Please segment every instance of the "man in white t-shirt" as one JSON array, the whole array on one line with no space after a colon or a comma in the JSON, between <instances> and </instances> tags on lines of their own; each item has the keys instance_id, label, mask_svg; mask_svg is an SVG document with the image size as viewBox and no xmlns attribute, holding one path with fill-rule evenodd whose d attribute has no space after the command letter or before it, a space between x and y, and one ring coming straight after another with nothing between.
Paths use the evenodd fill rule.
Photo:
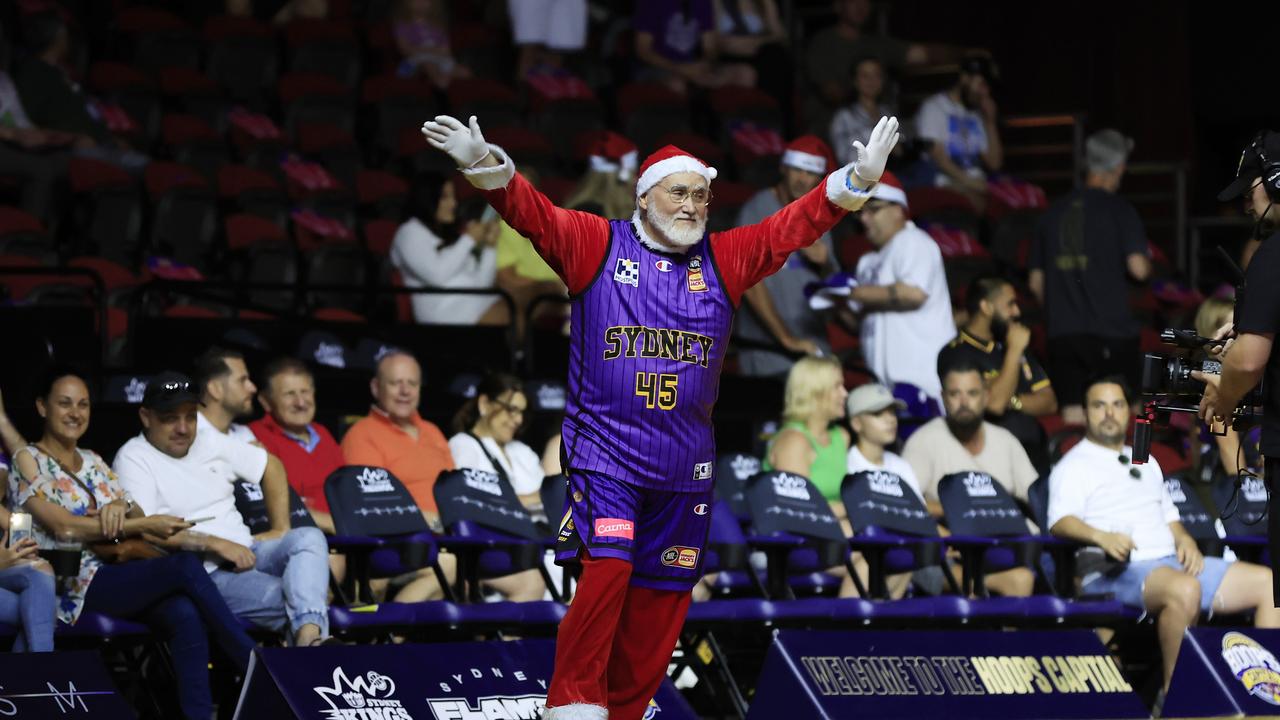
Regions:
<instances>
[{"instance_id":1,"label":"man in white t-shirt","mask_svg":"<svg viewBox=\"0 0 1280 720\"><path fill-rule=\"evenodd\" d=\"M981 367L968 358L959 358L942 369L943 403L946 416L933 419L914 432L904 446L903 456L915 471L930 512L939 518L943 515L937 489L942 477L958 472L979 471L987 473L1016 498L1025 501L1029 487L1038 476L1023 447L1010 432L984 420L988 397Z\"/></svg>"},{"instance_id":2,"label":"man in white t-shirt","mask_svg":"<svg viewBox=\"0 0 1280 720\"><path fill-rule=\"evenodd\" d=\"M931 142L930 158L938 169L936 185L950 187L967 195L979 205L985 202L987 191L987 173L999 170L1003 162L1003 151L998 130L996 105L991 95L990 81L995 71L990 59L979 56L971 56L962 60L956 82L951 88L927 98L920 107L915 122L918 137Z\"/></svg>"},{"instance_id":3,"label":"man in white t-shirt","mask_svg":"<svg viewBox=\"0 0 1280 720\"><path fill-rule=\"evenodd\" d=\"M857 285L850 293L850 308L861 314L861 346L866 363L880 382L891 388L897 383L909 383L937 400L941 392L935 364L938 353L956 333L941 252L933 239L909 220L906 194L897 178L885 171L859 215L870 243L877 249L860 257L856 270Z\"/></svg>"},{"instance_id":4,"label":"man in white t-shirt","mask_svg":"<svg viewBox=\"0 0 1280 720\"><path fill-rule=\"evenodd\" d=\"M195 364L195 387L201 398L199 417L202 427L207 425L232 438L248 443L259 444L256 437L248 426L237 422L253 413L253 399L258 390L251 380L243 355L239 352L214 346L210 348L198 358Z\"/></svg>"},{"instance_id":5,"label":"man in white t-shirt","mask_svg":"<svg viewBox=\"0 0 1280 720\"><path fill-rule=\"evenodd\" d=\"M1164 686L1168 688L1185 628L1195 624L1201 611L1233 613L1252 611L1257 627L1280 627L1280 610L1273 605L1271 569L1263 566L1202 556L1195 541L1179 522L1178 511L1165 486L1162 472L1154 457L1141 466L1131 465L1132 449L1124 444L1130 409L1127 389L1119 375L1093 381L1085 390L1086 438L1064 455L1050 474L1048 522L1052 534L1092 546L1080 551L1076 567L1084 594L1111 594L1125 604L1158 614L1157 628L1163 656Z\"/></svg>"},{"instance_id":6,"label":"man in white t-shirt","mask_svg":"<svg viewBox=\"0 0 1280 720\"><path fill-rule=\"evenodd\" d=\"M125 443L115 456L114 469L125 489L146 514L169 513L196 523L196 529L182 532L164 543L173 548L205 552L206 568L232 611L262 627L280 631L289 630L296 645L316 644L328 636L327 597L328 576L327 543L318 528L289 528L287 481L281 463L261 448L238 441L217 432L197 431L197 391L186 375L166 371L155 376L148 385L139 413L144 428L143 433ZM238 479L262 485L273 530L253 537L235 505L234 484Z\"/></svg>"}]
</instances>

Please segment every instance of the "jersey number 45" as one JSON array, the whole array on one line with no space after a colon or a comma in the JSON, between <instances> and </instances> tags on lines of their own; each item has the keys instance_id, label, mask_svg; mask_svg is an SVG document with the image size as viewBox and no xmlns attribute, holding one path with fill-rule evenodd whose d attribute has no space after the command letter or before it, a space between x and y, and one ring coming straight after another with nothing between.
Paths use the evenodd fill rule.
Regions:
<instances>
[{"instance_id":1,"label":"jersey number 45","mask_svg":"<svg viewBox=\"0 0 1280 720\"><path fill-rule=\"evenodd\" d=\"M635 395L645 398L645 405L647 409L671 410L675 407L677 400L677 393L678 375L667 373L658 373L639 371L636 375L636 386Z\"/></svg>"}]
</instances>

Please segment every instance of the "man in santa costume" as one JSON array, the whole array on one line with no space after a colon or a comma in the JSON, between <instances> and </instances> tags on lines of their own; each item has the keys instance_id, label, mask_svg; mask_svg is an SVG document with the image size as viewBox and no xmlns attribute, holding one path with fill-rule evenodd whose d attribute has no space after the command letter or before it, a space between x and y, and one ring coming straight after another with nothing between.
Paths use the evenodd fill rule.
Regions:
<instances>
[{"instance_id":1,"label":"man in santa costume","mask_svg":"<svg viewBox=\"0 0 1280 720\"><path fill-rule=\"evenodd\" d=\"M715 453L711 419L734 313L745 291L782 266L793 251L807 246L868 199L898 138L896 118L882 118L866 143L854 142L856 160L826 177L817 187L757 224L708 235L705 226L716 170L672 145L656 151L640 165L633 217L614 220L558 208L514 171L514 164L501 148L486 143L474 116L466 126L453 117L439 116L422 127L430 144L447 153L508 224L525 236L565 282L573 301L567 405L562 434L562 457L570 489L559 537L558 561L581 561L582 572L573 602L559 630L555 668L544 717L550 720L639 720L662 681L701 570L709 527Z\"/></svg>"}]
</instances>

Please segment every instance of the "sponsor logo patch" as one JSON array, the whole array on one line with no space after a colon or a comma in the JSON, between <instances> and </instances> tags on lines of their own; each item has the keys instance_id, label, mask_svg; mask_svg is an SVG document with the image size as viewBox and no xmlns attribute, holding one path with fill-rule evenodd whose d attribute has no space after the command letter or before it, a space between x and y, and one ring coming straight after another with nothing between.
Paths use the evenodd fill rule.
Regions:
<instances>
[{"instance_id":1,"label":"sponsor logo patch","mask_svg":"<svg viewBox=\"0 0 1280 720\"><path fill-rule=\"evenodd\" d=\"M693 478L695 480L704 480L712 477L713 463L708 461L708 462L697 463L694 467Z\"/></svg>"},{"instance_id":2,"label":"sponsor logo patch","mask_svg":"<svg viewBox=\"0 0 1280 720\"><path fill-rule=\"evenodd\" d=\"M903 497L904 494L900 484L900 479L897 475L890 473L877 471L871 473L868 477L871 491L882 495L886 495L896 497Z\"/></svg>"},{"instance_id":3,"label":"sponsor logo patch","mask_svg":"<svg viewBox=\"0 0 1280 720\"><path fill-rule=\"evenodd\" d=\"M312 688L331 708L322 711L322 716L334 720L345 720L349 718L378 718L382 720L414 720L398 699L392 699L397 686L391 677L372 671L349 678L342 667L336 667L332 675L332 686L324 685Z\"/></svg>"},{"instance_id":4,"label":"sponsor logo patch","mask_svg":"<svg viewBox=\"0 0 1280 720\"><path fill-rule=\"evenodd\" d=\"M500 478L496 473L470 468L463 469L465 485L474 490L498 497L502 497L502 490Z\"/></svg>"},{"instance_id":5,"label":"sponsor logo patch","mask_svg":"<svg viewBox=\"0 0 1280 720\"><path fill-rule=\"evenodd\" d=\"M640 274L640 267L638 261L625 258L619 258L616 263L614 275L614 280L619 283L638 287L638 283Z\"/></svg>"},{"instance_id":6,"label":"sponsor logo patch","mask_svg":"<svg viewBox=\"0 0 1280 720\"><path fill-rule=\"evenodd\" d=\"M616 537L628 539L634 539L634 523L630 520L614 518L600 518L595 520L594 533L595 537Z\"/></svg>"},{"instance_id":7,"label":"sponsor logo patch","mask_svg":"<svg viewBox=\"0 0 1280 720\"><path fill-rule=\"evenodd\" d=\"M785 473L780 473L772 478L775 494L781 497L807 501L811 499L807 481L801 477Z\"/></svg>"},{"instance_id":8,"label":"sponsor logo patch","mask_svg":"<svg viewBox=\"0 0 1280 720\"><path fill-rule=\"evenodd\" d=\"M393 488L386 470L381 468L375 468L367 467L358 475L356 479L360 486L362 493L392 492Z\"/></svg>"},{"instance_id":9,"label":"sponsor logo patch","mask_svg":"<svg viewBox=\"0 0 1280 720\"><path fill-rule=\"evenodd\" d=\"M993 486L993 480L990 475L983 473L971 472L965 476L963 481L965 486L966 492L969 497L996 497L997 493Z\"/></svg>"},{"instance_id":10,"label":"sponsor logo patch","mask_svg":"<svg viewBox=\"0 0 1280 720\"><path fill-rule=\"evenodd\" d=\"M1250 694L1267 703L1280 706L1280 663L1271 651L1243 633L1233 631L1223 635L1221 655L1231 671Z\"/></svg>"},{"instance_id":11,"label":"sponsor logo patch","mask_svg":"<svg viewBox=\"0 0 1280 720\"><path fill-rule=\"evenodd\" d=\"M579 503L583 501L583 495L581 491L574 491L572 496L575 503Z\"/></svg>"},{"instance_id":12,"label":"sponsor logo patch","mask_svg":"<svg viewBox=\"0 0 1280 720\"><path fill-rule=\"evenodd\" d=\"M664 566L691 569L697 568L699 549L685 546L672 546L663 551L661 561Z\"/></svg>"},{"instance_id":13,"label":"sponsor logo patch","mask_svg":"<svg viewBox=\"0 0 1280 720\"><path fill-rule=\"evenodd\" d=\"M689 261L687 268L687 278L688 292L693 293L706 292L708 289L705 280L702 268L701 255L695 255Z\"/></svg>"}]
</instances>

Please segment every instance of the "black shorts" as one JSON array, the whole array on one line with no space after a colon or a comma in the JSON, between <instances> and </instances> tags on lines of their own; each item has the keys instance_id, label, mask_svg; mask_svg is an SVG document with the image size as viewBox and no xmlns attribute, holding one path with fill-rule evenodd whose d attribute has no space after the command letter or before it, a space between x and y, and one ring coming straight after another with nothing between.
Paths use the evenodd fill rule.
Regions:
<instances>
[{"instance_id":1,"label":"black shorts","mask_svg":"<svg viewBox=\"0 0 1280 720\"><path fill-rule=\"evenodd\" d=\"M1083 405L1083 395L1089 381L1099 376L1116 374L1124 377L1132 394L1138 392L1141 379L1141 360L1139 337L1117 338L1088 335L1067 335L1048 339L1048 368L1055 392L1060 406Z\"/></svg>"}]
</instances>

